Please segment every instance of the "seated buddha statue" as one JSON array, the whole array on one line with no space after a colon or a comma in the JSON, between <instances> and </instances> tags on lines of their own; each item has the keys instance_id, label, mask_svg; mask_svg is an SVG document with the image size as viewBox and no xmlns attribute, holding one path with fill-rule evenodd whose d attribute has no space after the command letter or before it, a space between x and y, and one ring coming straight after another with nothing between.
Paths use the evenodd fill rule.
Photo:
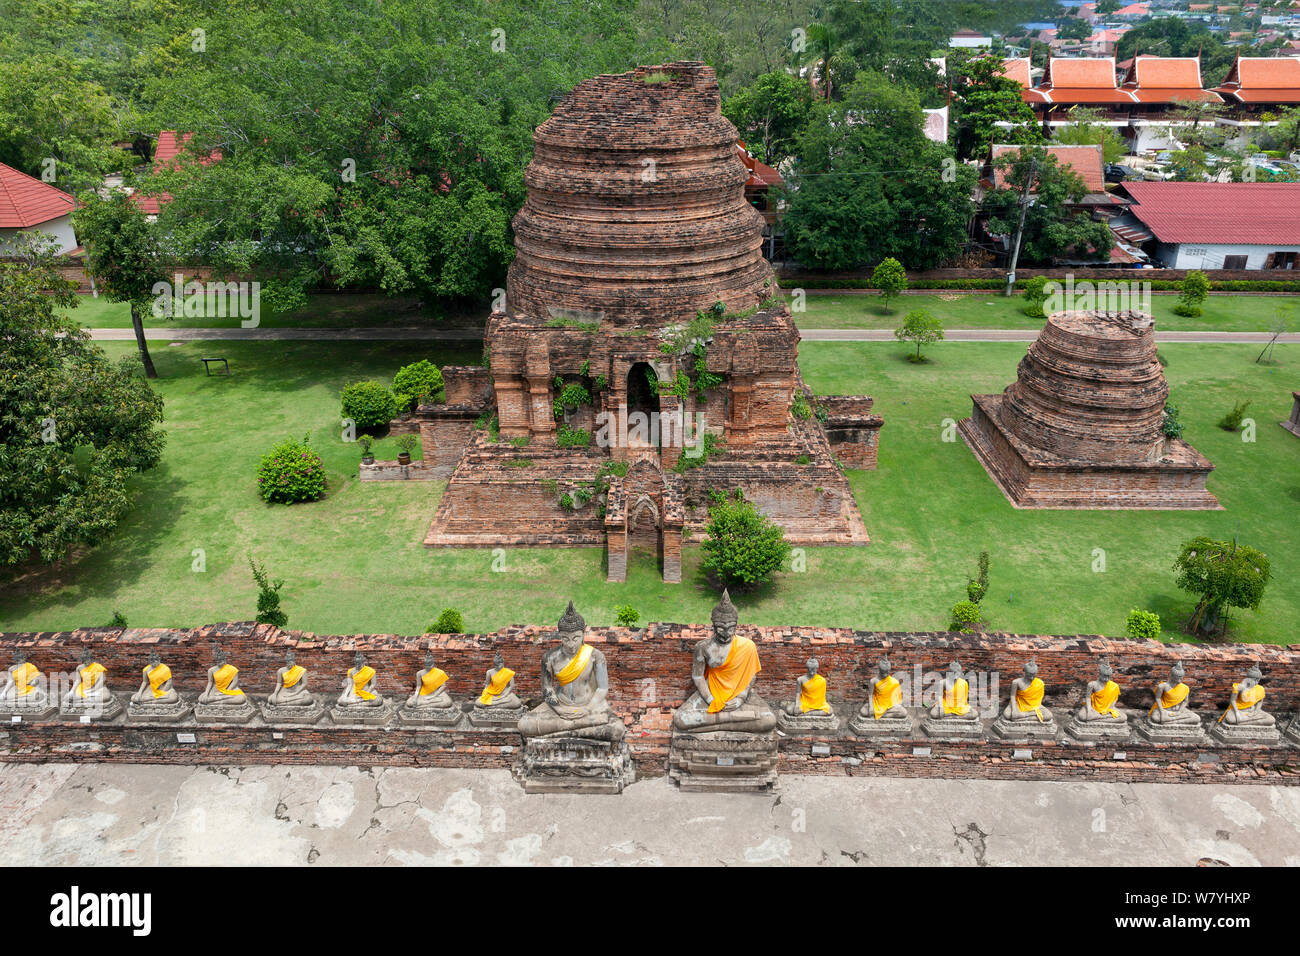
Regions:
<instances>
[{"instance_id":1,"label":"seated buddha statue","mask_svg":"<svg viewBox=\"0 0 1300 956\"><path fill-rule=\"evenodd\" d=\"M514 692L514 682L515 672L505 666L502 654L498 649L494 655L494 665L486 673L484 690L476 701L476 706L485 708L514 709L522 708L523 704Z\"/></svg>"},{"instance_id":2,"label":"seated buddha statue","mask_svg":"<svg viewBox=\"0 0 1300 956\"><path fill-rule=\"evenodd\" d=\"M41 672L27 660L26 654L22 651L16 651L14 657L14 662L3 674L3 684L0 684L0 709L7 713L26 711L38 711L49 707L49 695L43 684Z\"/></svg>"},{"instance_id":3,"label":"seated buddha statue","mask_svg":"<svg viewBox=\"0 0 1300 956\"><path fill-rule=\"evenodd\" d=\"M1085 698L1075 715L1076 720L1083 723L1102 721L1123 725L1128 721L1127 715L1114 707L1120 693L1120 687L1112 678L1113 670L1109 662L1103 659L1098 665L1098 678L1087 685Z\"/></svg>"},{"instance_id":4,"label":"seated buddha statue","mask_svg":"<svg viewBox=\"0 0 1300 956\"><path fill-rule=\"evenodd\" d=\"M290 650L286 652L285 664L276 672L276 686L267 699L268 704L277 707L306 707L315 706L316 700L308 689L306 677L306 668L297 664L294 652Z\"/></svg>"},{"instance_id":5,"label":"seated buddha statue","mask_svg":"<svg viewBox=\"0 0 1300 956\"><path fill-rule=\"evenodd\" d=\"M753 692L753 683L761 668L756 646L750 638L737 636L738 614L725 589L721 600L711 613L712 635L695 646L691 678L696 690L674 714L673 727L682 732L728 731L762 734L774 731L777 717L763 699Z\"/></svg>"},{"instance_id":6,"label":"seated buddha statue","mask_svg":"<svg viewBox=\"0 0 1300 956\"><path fill-rule=\"evenodd\" d=\"M416 674L415 689L407 701L407 707L421 710L453 708L455 705L447 689L449 675L435 666L434 655L430 652L425 655L423 668Z\"/></svg>"},{"instance_id":7,"label":"seated buddha statue","mask_svg":"<svg viewBox=\"0 0 1300 956\"><path fill-rule=\"evenodd\" d=\"M1053 718L1050 710L1041 704L1045 695L1045 684L1037 675L1038 670L1036 661L1030 659L1024 666L1022 674L1012 682L1010 701L1002 714L1003 719L1010 721L1022 721L1035 720L1039 723L1051 723Z\"/></svg>"},{"instance_id":8,"label":"seated buddha statue","mask_svg":"<svg viewBox=\"0 0 1300 956\"><path fill-rule=\"evenodd\" d=\"M1154 689L1154 703L1147 716L1149 723L1164 725L1193 724L1200 725L1200 717L1188 708L1189 688L1183 681L1185 670L1181 662L1176 662L1171 666L1169 679L1158 684Z\"/></svg>"},{"instance_id":9,"label":"seated buddha statue","mask_svg":"<svg viewBox=\"0 0 1300 956\"><path fill-rule=\"evenodd\" d=\"M129 699L133 705L152 705L173 704L180 698L173 685L172 673L169 667L162 663L157 651L151 650L147 664L142 668L142 680L139 690Z\"/></svg>"},{"instance_id":10,"label":"seated buddha statue","mask_svg":"<svg viewBox=\"0 0 1300 956\"><path fill-rule=\"evenodd\" d=\"M1274 715L1262 711L1262 703L1265 697L1265 690L1259 682L1263 675L1257 666L1252 666L1241 681L1232 685L1232 691L1228 707L1218 720L1219 724L1271 727L1276 723Z\"/></svg>"},{"instance_id":11,"label":"seated buddha statue","mask_svg":"<svg viewBox=\"0 0 1300 956\"><path fill-rule=\"evenodd\" d=\"M892 675L892 664L886 657L877 662L877 676L870 681L870 697L860 710L859 716L873 720L892 719L909 719L910 716L902 704L902 688L898 679Z\"/></svg>"},{"instance_id":12,"label":"seated buddha statue","mask_svg":"<svg viewBox=\"0 0 1300 956\"><path fill-rule=\"evenodd\" d=\"M380 708L384 706L384 698L375 689L376 670L367 665L364 655L359 652L355 655L353 667L347 672L338 701L339 706L350 709L365 708Z\"/></svg>"},{"instance_id":13,"label":"seated buddha statue","mask_svg":"<svg viewBox=\"0 0 1300 956\"><path fill-rule=\"evenodd\" d=\"M827 699L827 683L825 677L819 674L819 661L815 658L809 658L806 662L806 674L799 677L797 681L798 692L795 700L782 703L782 711L791 716L823 714L830 715L832 711Z\"/></svg>"},{"instance_id":14,"label":"seated buddha statue","mask_svg":"<svg viewBox=\"0 0 1300 956\"><path fill-rule=\"evenodd\" d=\"M929 718L936 720L976 720L977 716L969 704L969 682L963 675L961 665L954 660L948 667L940 689L940 698L929 711Z\"/></svg>"},{"instance_id":15,"label":"seated buddha statue","mask_svg":"<svg viewBox=\"0 0 1300 956\"><path fill-rule=\"evenodd\" d=\"M207 671L207 686L198 699L198 703L211 707L237 707L248 704L244 692L239 686L238 675L238 668L228 662L225 652L221 647L213 645L214 665Z\"/></svg>"},{"instance_id":16,"label":"seated buddha statue","mask_svg":"<svg viewBox=\"0 0 1300 956\"><path fill-rule=\"evenodd\" d=\"M61 702L62 709L68 714L109 719L121 711L121 706L107 687L107 669L95 660L89 648L84 648L79 657L78 678L74 685L64 696Z\"/></svg>"},{"instance_id":17,"label":"seated buddha statue","mask_svg":"<svg viewBox=\"0 0 1300 956\"><path fill-rule=\"evenodd\" d=\"M603 652L585 643L585 621L570 602L558 624L559 645L545 652L542 659L541 681L544 701L520 719L517 729L525 737L568 735L614 741L623 740L625 725L612 711L607 701L608 681L606 662Z\"/></svg>"}]
</instances>

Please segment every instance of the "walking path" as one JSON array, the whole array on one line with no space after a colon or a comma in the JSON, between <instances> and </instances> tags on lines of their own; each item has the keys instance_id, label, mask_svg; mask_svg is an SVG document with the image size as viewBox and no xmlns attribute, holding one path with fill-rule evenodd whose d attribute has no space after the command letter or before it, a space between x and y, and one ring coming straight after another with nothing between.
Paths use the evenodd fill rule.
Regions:
<instances>
[{"instance_id":1,"label":"walking path","mask_svg":"<svg viewBox=\"0 0 1300 956\"><path fill-rule=\"evenodd\" d=\"M483 332L475 329L443 329L428 327L378 327L374 328L209 328L145 329L145 338L150 341L184 342L189 341L401 341L410 340L479 341ZM1158 331L1155 340L1162 343L1266 344L1274 337L1270 332ZM800 328L800 336L806 341L865 342L893 342L895 338L893 331L886 329L816 329ZM1032 342L1038 335L1038 329L957 329L945 331L945 341L968 342ZM135 341L132 329L90 329L91 338L98 341ZM1300 343L1300 333L1286 333L1278 337L1278 343Z\"/></svg>"}]
</instances>

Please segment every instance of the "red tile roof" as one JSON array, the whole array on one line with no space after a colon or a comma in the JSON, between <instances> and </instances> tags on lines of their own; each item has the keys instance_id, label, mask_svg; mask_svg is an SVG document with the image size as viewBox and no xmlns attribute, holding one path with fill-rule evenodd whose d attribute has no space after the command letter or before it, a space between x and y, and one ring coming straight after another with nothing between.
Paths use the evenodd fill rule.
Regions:
<instances>
[{"instance_id":1,"label":"red tile roof","mask_svg":"<svg viewBox=\"0 0 1300 956\"><path fill-rule=\"evenodd\" d=\"M159 134L154 153L153 167L155 171L168 167L173 168L178 165L177 158L192 137L192 132L179 137L176 130L162 130ZM146 214L156 215L171 198L169 194L164 193L154 196L137 193L134 198L137 205ZM220 160L222 156L220 150L213 150L210 154L199 159L200 165L209 165Z\"/></svg>"},{"instance_id":2,"label":"red tile roof","mask_svg":"<svg viewBox=\"0 0 1300 956\"><path fill-rule=\"evenodd\" d=\"M1137 204L1128 208L1161 242L1176 243L1284 245L1300 245L1300 183L1132 182L1124 182L1123 187Z\"/></svg>"},{"instance_id":3,"label":"red tile roof","mask_svg":"<svg viewBox=\"0 0 1300 956\"><path fill-rule=\"evenodd\" d=\"M1030 63L1029 58L1010 58L1003 60L1000 70L1001 75L1018 83L1023 87L1027 88L1032 87Z\"/></svg>"},{"instance_id":4,"label":"red tile roof","mask_svg":"<svg viewBox=\"0 0 1300 956\"><path fill-rule=\"evenodd\" d=\"M1181 58L1140 55L1136 59L1123 88L1131 92L1140 103L1172 103L1178 101L1196 101L1221 102L1221 97L1217 94L1203 89L1198 58L1194 57Z\"/></svg>"},{"instance_id":5,"label":"red tile roof","mask_svg":"<svg viewBox=\"0 0 1300 956\"><path fill-rule=\"evenodd\" d=\"M1294 56L1274 57L1238 57L1224 81L1215 91L1243 103L1300 103L1300 57Z\"/></svg>"},{"instance_id":6,"label":"red tile roof","mask_svg":"<svg viewBox=\"0 0 1300 956\"><path fill-rule=\"evenodd\" d=\"M1052 155L1061 166L1068 167L1082 178L1089 193L1105 193L1103 169L1103 153L1100 145L1051 145L1046 147L1046 152ZM1006 155L1018 153L1022 147L1012 145L993 145L992 156L994 160ZM995 166L993 183L996 188L1003 188L1007 185L1005 179L1006 171Z\"/></svg>"},{"instance_id":7,"label":"red tile roof","mask_svg":"<svg viewBox=\"0 0 1300 956\"><path fill-rule=\"evenodd\" d=\"M750 177L744 184L746 188L758 188L765 189L771 186L779 186L782 182L781 176L777 170L755 159L748 151L743 142L737 142L736 147L738 156L750 173Z\"/></svg>"},{"instance_id":8,"label":"red tile roof","mask_svg":"<svg viewBox=\"0 0 1300 956\"><path fill-rule=\"evenodd\" d=\"M1113 57L1083 57L1075 58L1053 57L1049 59L1037 92L1042 95L1039 102L1062 104L1083 104L1132 103L1136 101L1132 94L1116 87L1115 62ZM1029 102L1036 101L1026 97Z\"/></svg>"},{"instance_id":9,"label":"red tile roof","mask_svg":"<svg viewBox=\"0 0 1300 956\"><path fill-rule=\"evenodd\" d=\"M70 213L75 207L75 198L47 183L0 163L0 228L25 228L53 220Z\"/></svg>"}]
</instances>

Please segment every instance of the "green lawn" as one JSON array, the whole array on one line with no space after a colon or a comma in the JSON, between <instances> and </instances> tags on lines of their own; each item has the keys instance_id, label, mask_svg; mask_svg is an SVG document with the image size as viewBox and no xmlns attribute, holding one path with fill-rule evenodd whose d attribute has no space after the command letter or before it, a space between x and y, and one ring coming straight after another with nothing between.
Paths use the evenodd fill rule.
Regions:
<instances>
[{"instance_id":1,"label":"green lawn","mask_svg":"<svg viewBox=\"0 0 1300 956\"><path fill-rule=\"evenodd\" d=\"M168 446L161 467L138 480L138 504L111 543L55 567L0 584L0 630L49 630L106 623L118 609L136 626L186 626L252 617L256 593L243 556L250 550L287 582L282 593L291 626L325 633L374 632L418 633L447 605L463 610L469 630L486 631L512 622L556 620L571 595L592 624L612 623L615 604L631 603L649 620L704 621L716 597L698 575L699 548L685 548L683 585L664 585L650 561L633 562L627 584L606 584L601 549L506 549L501 573L488 550L426 549L421 543L441 491L441 483L360 483L355 476L358 448L341 442L336 395L343 382L363 376L389 377L399 365L425 357L440 363L474 361L478 349L432 349L420 343L221 343L233 369L231 378L205 377L197 360L210 346L197 343L155 349L167 411ZM1272 556L1274 579L1261 613L1236 617L1238 638L1290 643L1300 628L1296 535L1300 482L1300 440L1280 428L1300 376L1291 346L1278 348L1279 365L1259 367L1252 346L1176 345L1161 348L1190 441L1219 466L1210 483L1226 512L1038 512L1013 510L961 442L941 441L943 422L969 413L968 392L999 390L1013 379L1023 344L953 343L933 347L934 362L918 367L905 362L906 348L892 343L804 343L800 354L806 380L817 392L872 393L884 418L878 471L849 473L874 544L869 547L808 549L806 573L786 573L764 592L737 598L745 621L886 629L941 628L983 546L992 553L991 589L985 605L993 627L1027 633L1118 633L1130 606L1158 609L1170 629L1191 608L1168 569L1182 539L1201 533L1240 537ZM278 439L306 432L324 456L330 480L327 498L307 505L267 506L254 493L257 457ZM1251 445L1213 425L1235 398L1249 398L1259 440ZM1092 572L1097 547L1106 552L1106 572ZM194 573L195 549L203 549L207 570ZM107 343L114 355L131 351L131 343Z\"/></svg>"},{"instance_id":2,"label":"green lawn","mask_svg":"<svg viewBox=\"0 0 1300 956\"><path fill-rule=\"evenodd\" d=\"M1027 316L1022 311L1026 303L1019 295L1009 298L993 292L971 293L947 293L906 295L890 300L888 313L883 312L881 298L875 294L808 294L806 298L807 312L794 314L800 328L851 329L893 329L900 326L904 315L911 310L924 309L940 319L946 329L1040 329L1045 321ZM1178 301L1177 295L1152 293L1152 308L1158 330L1265 332L1279 318L1286 318L1290 331L1300 331L1300 295L1273 296L1211 295L1204 306L1202 317L1186 318L1174 315L1172 310Z\"/></svg>"}]
</instances>

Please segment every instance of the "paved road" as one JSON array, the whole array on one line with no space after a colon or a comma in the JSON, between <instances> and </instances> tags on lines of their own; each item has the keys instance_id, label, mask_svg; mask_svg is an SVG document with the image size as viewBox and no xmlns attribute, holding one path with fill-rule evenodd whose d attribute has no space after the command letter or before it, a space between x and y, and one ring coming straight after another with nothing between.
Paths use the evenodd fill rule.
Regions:
<instances>
[{"instance_id":1,"label":"paved road","mask_svg":"<svg viewBox=\"0 0 1300 956\"><path fill-rule=\"evenodd\" d=\"M635 783L621 797L526 796L505 771L374 769L342 767L193 767L0 764L0 865L206 865L237 862L249 865L492 864L583 865L764 864L1001 866L1027 864L1104 866L1129 864L1191 866L1206 858L1234 866L1300 865L1300 788L1256 785L1052 783L785 776L771 795L681 794L662 778Z\"/></svg>"},{"instance_id":2,"label":"paved road","mask_svg":"<svg viewBox=\"0 0 1300 956\"><path fill-rule=\"evenodd\" d=\"M391 327L387 328L303 329L244 329L222 328L145 329L146 340L159 341L252 340L391 341L417 340L479 341L483 334L478 330L419 327ZM1265 344L1273 337L1271 332L1220 332L1156 331L1156 340L1162 343L1200 343ZM800 328L800 336L807 341L892 342L896 339L891 329L814 329ZM945 341L974 342L1032 342L1037 336L1039 330L946 330ZM134 332L129 329L91 329L91 339L103 341L134 341ZM1279 343L1300 343L1300 333L1286 333L1278 339Z\"/></svg>"}]
</instances>

